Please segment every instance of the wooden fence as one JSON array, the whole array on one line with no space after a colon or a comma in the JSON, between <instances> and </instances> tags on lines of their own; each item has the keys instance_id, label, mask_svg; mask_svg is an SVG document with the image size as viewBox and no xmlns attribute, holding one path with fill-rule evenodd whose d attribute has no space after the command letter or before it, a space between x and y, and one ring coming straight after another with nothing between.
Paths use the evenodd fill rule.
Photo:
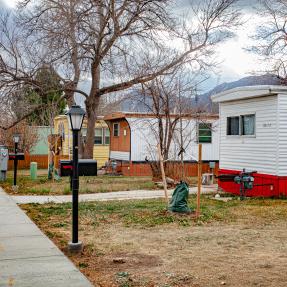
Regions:
<instances>
[{"instance_id":1,"label":"wooden fence","mask_svg":"<svg viewBox=\"0 0 287 287\"><path fill-rule=\"evenodd\" d=\"M35 155L25 154L25 160L19 160L18 163L18 168L21 169L29 169L30 167L30 163L33 162L37 162L38 166L37 164L38 169L46 169L48 168L49 158L48 160L48 155ZM55 167L58 168L60 159L62 160L66 160L70 157L61 155L62 156L55 156ZM8 170L12 170L14 165L14 161L13 160L9 160L8 165Z\"/></svg>"},{"instance_id":2,"label":"wooden fence","mask_svg":"<svg viewBox=\"0 0 287 287\"><path fill-rule=\"evenodd\" d=\"M35 155L25 154L25 160L19 160L18 163L18 168L21 169L29 169L30 167L30 163L33 162L37 162L38 165L38 169L47 169L48 167L48 155ZM14 165L14 161L13 160L9 160L8 165L8 170L12 170Z\"/></svg>"}]
</instances>

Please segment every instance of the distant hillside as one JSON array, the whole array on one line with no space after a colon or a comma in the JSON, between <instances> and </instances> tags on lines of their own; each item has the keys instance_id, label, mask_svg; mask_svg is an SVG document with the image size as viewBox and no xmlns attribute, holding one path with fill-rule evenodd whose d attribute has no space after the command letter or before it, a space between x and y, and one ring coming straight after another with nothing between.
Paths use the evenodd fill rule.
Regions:
<instances>
[{"instance_id":1,"label":"distant hillside","mask_svg":"<svg viewBox=\"0 0 287 287\"><path fill-rule=\"evenodd\" d=\"M267 75L255 76L250 76L239 79L239 80L227 83L223 83L217 86L208 92L198 96L197 99L193 99L193 105L198 107L202 109L214 112L218 112L218 104L213 104L211 100L211 96L224 91L232 89L238 87L246 86L265 85L281 85L282 83L280 79L275 75L269 74L265 74Z\"/></svg>"},{"instance_id":2,"label":"distant hillside","mask_svg":"<svg viewBox=\"0 0 287 287\"><path fill-rule=\"evenodd\" d=\"M224 91L238 87L244 86L265 85L281 85L282 83L280 79L275 75L269 74L259 76L248 76L236 81L227 83L223 83L217 86L208 92L198 96L193 99L186 99L185 105L190 107L209 112L218 113L218 104L214 104L211 100L211 96ZM107 110L110 112L112 111L125 112L133 112L150 113L152 105L152 99L148 96L143 95L136 93L129 95L122 99L110 105Z\"/></svg>"}]
</instances>

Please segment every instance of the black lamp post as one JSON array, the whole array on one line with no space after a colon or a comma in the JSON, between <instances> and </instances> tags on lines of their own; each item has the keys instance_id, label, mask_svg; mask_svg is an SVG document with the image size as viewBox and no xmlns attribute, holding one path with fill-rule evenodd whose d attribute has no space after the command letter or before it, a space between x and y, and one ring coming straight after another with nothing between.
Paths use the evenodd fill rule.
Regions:
<instances>
[{"instance_id":1,"label":"black lamp post","mask_svg":"<svg viewBox=\"0 0 287 287\"><path fill-rule=\"evenodd\" d=\"M80 251L82 248L82 242L78 240L78 197L79 185L78 162L78 135L80 130L81 130L85 114L85 112L79 105L73 105L67 113L69 121L73 134L73 153L72 176L72 240L69 244L69 251Z\"/></svg>"},{"instance_id":2,"label":"black lamp post","mask_svg":"<svg viewBox=\"0 0 287 287\"><path fill-rule=\"evenodd\" d=\"M17 156L18 150L18 144L20 140L20 135L18 133L14 133L16 134L13 134L14 148L15 157L14 162L14 186L18 185L17 184L17 168L18 160Z\"/></svg>"}]
</instances>

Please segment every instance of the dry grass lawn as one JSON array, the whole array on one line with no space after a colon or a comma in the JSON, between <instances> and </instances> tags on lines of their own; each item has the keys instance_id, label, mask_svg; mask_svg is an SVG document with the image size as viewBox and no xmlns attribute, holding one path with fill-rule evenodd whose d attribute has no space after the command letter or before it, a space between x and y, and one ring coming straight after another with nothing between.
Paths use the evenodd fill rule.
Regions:
<instances>
[{"instance_id":1,"label":"dry grass lawn","mask_svg":"<svg viewBox=\"0 0 287 287\"><path fill-rule=\"evenodd\" d=\"M257 199L250 199L242 202L236 199L225 203L202 196L202 217L197 221L191 216L171 214L165 210L164 201L158 200L82 203L80 207L80 239L86 244L81 255L68 254L66 248L67 243L71 235L71 204L23 205L22 207L27 213L54 242L62 249L91 281L95 286L110 287L156 286L161 287L195 287L232 286L241 287L254 286L283 287L287 286L287 224L286 220L287 212L287 200ZM190 205L194 207L196 198L191 196Z\"/></svg>"},{"instance_id":2,"label":"dry grass lawn","mask_svg":"<svg viewBox=\"0 0 287 287\"><path fill-rule=\"evenodd\" d=\"M117 191L138 190L147 189L145 190L155 189L157 188L151 177L138 177L116 176L98 176L94 177L80 177L80 188L79 192L83 194L92 193L96 193ZM6 182L0 184L9 194L17 195L66 195L71 194L70 189L69 177L62 177L60 181L56 181L48 180L47 176L43 175L39 176L37 180L31 180L28 175L23 174L18 177L17 185L19 185L18 191L16 192L12 189L13 177L9 176Z\"/></svg>"}]
</instances>

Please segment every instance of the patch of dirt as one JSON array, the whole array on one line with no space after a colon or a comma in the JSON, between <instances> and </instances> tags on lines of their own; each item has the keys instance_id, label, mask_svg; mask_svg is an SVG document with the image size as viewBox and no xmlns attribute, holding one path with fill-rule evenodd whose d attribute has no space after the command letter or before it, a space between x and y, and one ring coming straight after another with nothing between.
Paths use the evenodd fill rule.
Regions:
<instances>
[{"instance_id":1,"label":"patch of dirt","mask_svg":"<svg viewBox=\"0 0 287 287\"><path fill-rule=\"evenodd\" d=\"M120 264L125 264L125 268L126 267L130 269L144 268L146 267L150 268L155 267L161 265L161 261L159 256L155 256L146 254L134 253L115 253L111 255L113 256L107 256L106 261L106 267L107 269L111 268L114 269L117 265L121 270ZM124 260L123 261L119 263L115 262L114 261L115 258L121 258Z\"/></svg>"},{"instance_id":2,"label":"patch of dirt","mask_svg":"<svg viewBox=\"0 0 287 287\"><path fill-rule=\"evenodd\" d=\"M222 286L247 287L252 286L285 287L287 283L287 223L283 221L278 221L271 224L257 224L255 228L252 223L247 224L241 223L234 225L221 224L216 223L206 226L180 227L172 224L148 229L132 227L127 228L119 224L93 227L85 226L80 232L80 238L84 241L85 247L81 255L70 255L73 261L95 286L110 287L130 287L134 286L161 287L211 287ZM113 258L122 258L124 262L114 263ZM68 237L68 233L62 233L63 237ZM60 245L59 240L54 239Z\"/></svg>"},{"instance_id":3,"label":"patch of dirt","mask_svg":"<svg viewBox=\"0 0 287 287\"><path fill-rule=\"evenodd\" d=\"M143 202L137 205L129 203L117 209L114 204L106 206L106 209L96 210L88 205L83 207L79 223L80 231L79 238L84 244L84 250L80 255L68 254L66 248L71 235L71 210L64 207L48 206L44 207L28 206L29 214L45 232L71 259L75 264L90 280L95 286L110 287L211 287L221 286L250 287L256 286L265 287L287 287L287 241L286 200L280 200L246 200L245 202L237 201L226 203L219 203L215 201L208 201L208 210L203 214L208 220L195 221L191 215L176 215L172 217L165 211ZM125 216L133 219L127 222ZM205 198L202 203L207 204ZM155 224L150 226L149 221Z\"/></svg>"}]
</instances>

